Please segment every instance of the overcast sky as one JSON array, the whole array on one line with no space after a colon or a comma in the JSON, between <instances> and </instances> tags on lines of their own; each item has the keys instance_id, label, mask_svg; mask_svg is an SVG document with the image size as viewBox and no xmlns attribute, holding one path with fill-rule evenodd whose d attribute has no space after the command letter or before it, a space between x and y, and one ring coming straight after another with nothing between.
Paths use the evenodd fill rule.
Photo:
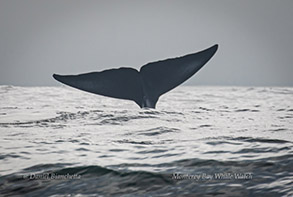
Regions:
<instances>
[{"instance_id":1,"label":"overcast sky","mask_svg":"<svg viewBox=\"0 0 293 197\"><path fill-rule=\"evenodd\" d=\"M189 0L166 1L160 0L122 0L112 1L84 0L0 0L0 85L44 86L59 85L52 77L52 73L65 74L76 74L102 70L122 66L138 68L149 62L184 55L202 50L215 44L219 44L219 49L215 56L195 75L186 84L193 85L293 86L293 11L293 0L287 0L278 1L272 0Z\"/></svg>"}]
</instances>

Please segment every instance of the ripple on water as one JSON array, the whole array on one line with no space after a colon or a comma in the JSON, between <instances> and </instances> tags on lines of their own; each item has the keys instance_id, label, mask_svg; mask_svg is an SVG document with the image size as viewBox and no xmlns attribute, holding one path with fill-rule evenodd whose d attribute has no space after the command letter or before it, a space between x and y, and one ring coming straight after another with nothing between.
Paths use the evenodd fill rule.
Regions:
<instances>
[{"instance_id":1,"label":"ripple on water","mask_svg":"<svg viewBox=\"0 0 293 197\"><path fill-rule=\"evenodd\" d=\"M168 133L179 132L180 130L176 128L161 127L157 127L155 128L150 129L136 132L140 135L149 136L155 136Z\"/></svg>"}]
</instances>

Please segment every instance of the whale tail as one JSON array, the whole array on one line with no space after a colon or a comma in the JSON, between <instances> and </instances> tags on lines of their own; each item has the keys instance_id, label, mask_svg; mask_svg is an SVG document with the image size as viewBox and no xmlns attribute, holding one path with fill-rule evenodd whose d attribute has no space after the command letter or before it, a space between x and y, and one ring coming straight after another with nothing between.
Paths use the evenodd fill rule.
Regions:
<instances>
[{"instance_id":1,"label":"whale tail","mask_svg":"<svg viewBox=\"0 0 293 197\"><path fill-rule=\"evenodd\" d=\"M160 96L181 84L188 79L204 66L208 62L218 49L218 45L215 45L207 49L193 54L191 54L180 57L149 63L141 67L140 71L130 68L111 69L98 72L94 72L76 75L60 75L54 74L53 77L58 81L75 88L92 93L115 98L132 100L141 107L155 108L157 102Z\"/></svg>"}]
</instances>

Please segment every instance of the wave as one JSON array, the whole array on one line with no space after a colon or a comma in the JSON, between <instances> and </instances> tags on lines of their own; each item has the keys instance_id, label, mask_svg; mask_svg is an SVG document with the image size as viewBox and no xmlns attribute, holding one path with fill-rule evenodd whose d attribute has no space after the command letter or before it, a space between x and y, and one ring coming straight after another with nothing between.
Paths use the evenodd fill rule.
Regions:
<instances>
[{"instance_id":1,"label":"wave","mask_svg":"<svg viewBox=\"0 0 293 197\"><path fill-rule=\"evenodd\" d=\"M162 188L174 183L170 176L171 175L144 171L120 171L98 166L80 166L78 167L72 167L49 171L45 171L38 173L28 173L6 176L5 180L1 177L0 182L1 194L7 196L13 195L44 196L48 196L56 194L85 194L89 193L96 194L98 193L104 195L120 195L128 193L146 192ZM33 167L31 169L37 168L41 166Z\"/></svg>"},{"instance_id":2,"label":"wave","mask_svg":"<svg viewBox=\"0 0 293 197\"><path fill-rule=\"evenodd\" d=\"M283 155L285 156L271 157L250 161L223 161L208 159L185 159L167 163L155 164L132 164L128 163L104 167L96 165L85 166L65 167L73 164L46 164L33 166L25 169L20 173L5 176L0 178L0 191L2 195L47 196L58 194L59 195L118 195L116 196L127 195L133 196L142 195L161 195L167 193L175 195L184 195L184 192L189 191L186 193L197 195L205 194L209 188L214 188L210 196L215 196L220 193L230 196L236 190L246 193L249 188L250 194L256 194L263 195L268 193L272 194L285 195L291 194L288 189L292 187L290 175L293 163L293 155ZM199 181L187 179L174 179L174 175L188 175L214 175L219 174L236 173L240 174L247 173L251 174L251 179L238 180L226 179L221 180L209 179ZM146 166L155 168L164 167L165 171L155 172L139 170L129 170L133 167L146 167ZM225 184L226 191L221 190Z\"/></svg>"},{"instance_id":3,"label":"wave","mask_svg":"<svg viewBox=\"0 0 293 197\"><path fill-rule=\"evenodd\" d=\"M223 136L219 136L217 137L212 137L202 138L202 140L216 140L220 142L218 143L230 143L226 140L234 141L245 142L251 142L268 143L274 143L281 144L288 143L293 144L293 142L285 140L277 139L263 138L243 137L241 136L237 137Z\"/></svg>"},{"instance_id":4,"label":"wave","mask_svg":"<svg viewBox=\"0 0 293 197\"><path fill-rule=\"evenodd\" d=\"M21 122L16 122L0 123L0 127L8 127L10 126L26 128L31 127L45 127L62 128L66 127L66 123L73 120L86 120L93 121L96 123L87 123L86 121L85 125L106 125L108 124L113 125L117 125L122 124L129 121L139 119L141 119L158 118L154 115L158 114L154 112L148 112L140 113L142 112L138 113L143 115L121 115L120 116L121 112L105 113L104 111L98 110L92 110L90 111L79 111L75 113L69 112L64 112L62 111L57 113L58 116L51 118L46 119L36 120Z\"/></svg>"},{"instance_id":5,"label":"wave","mask_svg":"<svg viewBox=\"0 0 293 197\"><path fill-rule=\"evenodd\" d=\"M178 132L181 130L176 128L161 127L157 127L155 128L154 128L146 130L140 131L136 131L139 135L150 136L155 136L168 133Z\"/></svg>"}]
</instances>

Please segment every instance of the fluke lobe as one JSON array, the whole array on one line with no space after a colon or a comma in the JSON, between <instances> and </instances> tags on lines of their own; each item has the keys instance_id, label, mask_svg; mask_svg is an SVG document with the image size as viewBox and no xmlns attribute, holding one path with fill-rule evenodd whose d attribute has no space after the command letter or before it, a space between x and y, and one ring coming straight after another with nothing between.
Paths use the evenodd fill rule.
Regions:
<instances>
[{"instance_id":1,"label":"fluke lobe","mask_svg":"<svg viewBox=\"0 0 293 197\"><path fill-rule=\"evenodd\" d=\"M175 58L149 63L141 67L139 72L136 69L123 67L116 69L111 69L98 72L94 72L76 75L60 75L54 74L53 77L58 81L78 89L96 94L115 98L132 100L142 108L155 108L157 102L160 96L181 84L193 75L205 65L215 53L218 49L218 45L214 45L214 46L199 52Z\"/></svg>"}]
</instances>

